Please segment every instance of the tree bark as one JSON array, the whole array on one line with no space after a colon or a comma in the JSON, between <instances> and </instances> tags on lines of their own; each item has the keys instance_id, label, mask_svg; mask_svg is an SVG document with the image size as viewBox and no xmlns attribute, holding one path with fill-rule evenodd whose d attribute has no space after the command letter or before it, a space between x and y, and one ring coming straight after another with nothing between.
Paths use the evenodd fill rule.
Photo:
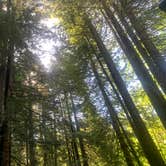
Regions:
<instances>
[{"instance_id":1,"label":"tree bark","mask_svg":"<svg viewBox=\"0 0 166 166\"><path fill-rule=\"evenodd\" d=\"M12 5L10 0L8 0L7 3L7 19L6 21L8 24L6 36L6 39L3 39L2 43L1 54L0 71L0 106L1 104L0 109L0 164L5 166L9 166L10 165L11 155L10 157L11 145L10 125L10 120L8 107L7 102L8 104L8 99L10 95L12 80L11 81L12 72L12 68L14 56L14 41L12 31L13 31L12 26L11 26L13 22L12 11Z\"/></svg>"}]
</instances>

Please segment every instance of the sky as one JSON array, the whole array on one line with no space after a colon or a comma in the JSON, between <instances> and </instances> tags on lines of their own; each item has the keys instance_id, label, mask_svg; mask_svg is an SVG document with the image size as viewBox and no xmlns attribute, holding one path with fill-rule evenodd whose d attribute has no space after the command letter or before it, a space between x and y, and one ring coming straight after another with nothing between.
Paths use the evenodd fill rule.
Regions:
<instances>
[{"instance_id":1,"label":"sky","mask_svg":"<svg viewBox=\"0 0 166 166\"><path fill-rule=\"evenodd\" d=\"M44 66L46 69L46 70L50 71L49 70L51 66L52 62L56 60L55 55L56 49L55 51L56 47L60 47L61 44L59 40L55 40L54 37L50 37L48 38L41 38L38 42L38 47L39 47L41 51L39 51L39 57L41 61L41 62ZM58 18L47 18L40 21L41 26L42 25L45 26L48 30L53 31L56 27L56 26L59 22Z\"/></svg>"}]
</instances>

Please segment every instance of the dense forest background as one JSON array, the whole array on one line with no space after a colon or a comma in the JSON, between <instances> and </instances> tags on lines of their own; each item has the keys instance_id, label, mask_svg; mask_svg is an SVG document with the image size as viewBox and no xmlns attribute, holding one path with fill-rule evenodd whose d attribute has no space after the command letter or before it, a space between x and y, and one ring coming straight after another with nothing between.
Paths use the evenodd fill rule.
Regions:
<instances>
[{"instance_id":1,"label":"dense forest background","mask_svg":"<svg viewBox=\"0 0 166 166\"><path fill-rule=\"evenodd\" d=\"M51 0L0 0L0 7L0 161L2 166L105 166L162 166L166 165L166 98L165 94L166 90L166 13L158 8L158 0Z\"/></svg>"}]
</instances>

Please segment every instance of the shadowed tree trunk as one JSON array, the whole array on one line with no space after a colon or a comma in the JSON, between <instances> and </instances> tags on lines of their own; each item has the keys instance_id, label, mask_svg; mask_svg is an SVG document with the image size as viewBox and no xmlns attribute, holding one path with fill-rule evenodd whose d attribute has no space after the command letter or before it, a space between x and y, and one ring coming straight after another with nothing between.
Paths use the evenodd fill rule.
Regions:
<instances>
[{"instance_id":1,"label":"shadowed tree trunk","mask_svg":"<svg viewBox=\"0 0 166 166\"><path fill-rule=\"evenodd\" d=\"M2 40L1 46L0 44L1 49L1 53L0 54L1 58L0 60L2 60L0 63L0 104L0 152L0 164L5 166L9 166L10 164L11 157L10 156L11 145L10 126L10 115L8 105L8 99L11 93L12 81L12 73L14 54L14 48L13 29L11 25L12 25L14 20L13 21L12 5L10 0L8 0L7 3L7 15L6 20L7 24L6 39Z\"/></svg>"},{"instance_id":2,"label":"shadowed tree trunk","mask_svg":"<svg viewBox=\"0 0 166 166\"><path fill-rule=\"evenodd\" d=\"M166 114L165 110L166 106L166 102L161 92L157 86L154 82L140 58L138 53L135 50L132 44L128 38L127 37L124 31L121 26L118 22L111 10L107 7L105 3L103 1L103 7L107 15L115 29L120 39L124 46L123 51L124 49L124 51L134 70L142 84L143 87L149 97L150 100L152 104L160 118L162 123L163 123L164 127L166 127Z\"/></svg>"},{"instance_id":3,"label":"shadowed tree trunk","mask_svg":"<svg viewBox=\"0 0 166 166\"><path fill-rule=\"evenodd\" d=\"M73 166L72 161L72 154L71 149L69 144L71 143L69 143L70 141L68 137L67 132L65 125L64 124L63 131L64 131L65 145L67 150L68 160L68 164L69 166ZM59 96L58 98L60 103L59 107L60 109L61 118L62 116L65 120L65 117L63 109L63 105L61 100Z\"/></svg>"},{"instance_id":4,"label":"shadowed tree trunk","mask_svg":"<svg viewBox=\"0 0 166 166\"><path fill-rule=\"evenodd\" d=\"M78 150L77 141L76 140L75 129L72 123L71 114L69 109L68 98L66 93L65 96L66 106L68 118L70 125L69 123L70 127L71 135L72 139L71 137L72 141L71 142L74 154L74 157L76 161L76 166L81 166L80 158Z\"/></svg>"},{"instance_id":5,"label":"shadowed tree trunk","mask_svg":"<svg viewBox=\"0 0 166 166\"><path fill-rule=\"evenodd\" d=\"M95 41L96 41L98 47L101 53L115 83L123 99L131 117L133 121L134 125L134 126L131 124L134 131L137 137L146 156L150 164L154 166L159 165L165 165L160 153L159 152L151 137L146 128L139 114L139 112L134 103L127 89L125 84L120 75L119 71L117 70L115 65L103 43L96 30L90 21L86 16L85 18L87 25L89 28Z\"/></svg>"},{"instance_id":6,"label":"shadowed tree trunk","mask_svg":"<svg viewBox=\"0 0 166 166\"><path fill-rule=\"evenodd\" d=\"M91 49L94 53L97 60L101 68L103 73L105 76L107 80L110 84L111 88L112 87L114 94L115 92L116 97L124 111L126 115L128 120L129 120L130 124L132 124L134 127L134 124L131 117L130 118L130 114L129 114L124 102L119 93L116 87L110 77L103 65L103 64L100 59L102 56L103 55L99 56L101 55L97 53L95 49L92 45L88 39L87 37L88 45L90 45Z\"/></svg>"},{"instance_id":7,"label":"shadowed tree trunk","mask_svg":"<svg viewBox=\"0 0 166 166\"><path fill-rule=\"evenodd\" d=\"M141 21L137 18L135 16L134 11L133 13L132 9L128 10L126 10L126 5L127 4L123 3L123 0L119 0L120 3L124 14L128 17L132 25L132 26L135 30L141 41L145 47L156 64L160 69L165 76L166 74L166 62L162 56L161 55L159 51L154 44L150 38L149 35L146 30L145 27Z\"/></svg>"},{"instance_id":8,"label":"shadowed tree trunk","mask_svg":"<svg viewBox=\"0 0 166 166\"><path fill-rule=\"evenodd\" d=\"M113 127L115 131L120 144L121 148L123 152L128 166L134 166L134 163L132 157L130 153L129 148L125 140L122 132L121 131L119 124L118 118L116 112L113 107L108 96L107 95L104 89L104 87L97 71L94 63L91 58L91 66L96 79L99 87L101 91L106 105L110 114L112 122Z\"/></svg>"},{"instance_id":9,"label":"shadowed tree trunk","mask_svg":"<svg viewBox=\"0 0 166 166\"><path fill-rule=\"evenodd\" d=\"M3 127L4 123L3 125L4 121L4 97L5 91L4 93L5 87L5 80L4 82L6 67L6 62L5 64L6 58L4 52L3 53L1 48L0 57L0 162L4 161L2 160L3 152L3 146L2 142L4 141L2 141L3 135L2 137L3 133L3 129L4 131ZM1 164L2 166L2 163Z\"/></svg>"},{"instance_id":10,"label":"shadowed tree trunk","mask_svg":"<svg viewBox=\"0 0 166 166\"><path fill-rule=\"evenodd\" d=\"M148 66L151 72L157 80L159 84L165 93L166 91L166 80L164 79L165 75L158 65L157 66L148 52L147 53L146 47L145 49L141 42L137 36L134 32L132 28L126 20L124 16L125 15L122 15L119 11L117 6L115 5L114 4L114 8L119 17L122 24L125 28L129 36L132 40L137 48L143 59L144 59Z\"/></svg>"},{"instance_id":11,"label":"shadowed tree trunk","mask_svg":"<svg viewBox=\"0 0 166 166\"><path fill-rule=\"evenodd\" d=\"M10 134L10 121L8 105L7 106L9 95L10 97L12 82L12 67L13 61L14 55L13 57L14 46L13 41L11 41L7 43L8 47L6 50L7 53L5 54L6 56L7 63L5 67L2 64L2 71L3 81L1 81L2 91L3 93L1 94L2 100L3 102L1 108L2 106L2 114L1 119L2 125L0 130L1 136L1 142L0 142L2 150L1 148L2 159L1 162L6 166L10 165L10 143L11 139Z\"/></svg>"},{"instance_id":12,"label":"shadowed tree trunk","mask_svg":"<svg viewBox=\"0 0 166 166\"><path fill-rule=\"evenodd\" d=\"M28 127L29 141L29 161L30 165L36 166L37 162L36 164L35 153L35 148L34 133L33 118L32 111L33 110L29 109L28 123Z\"/></svg>"},{"instance_id":13,"label":"shadowed tree trunk","mask_svg":"<svg viewBox=\"0 0 166 166\"><path fill-rule=\"evenodd\" d=\"M102 63L99 57L95 54L98 61L102 70L102 71L106 77L107 80L110 84L112 88L114 93L115 93L116 97L124 111L126 115L128 120L129 120L130 124L132 123L132 125L134 125L132 121L132 118L130 116L124 103L120 96L120 95L116 88L112 82L109 76ZM135 158L135 159L139 166L142 166L141 161L140 163L139 157L138 157L136 152L133 147L131 142L126 133L121 123L119 121L119 124L127 141L132 153Z\"/></svg>"},{"instance_id":14,"label":"shadowed tree trunk","mask_svg":"<svg viewBox=\"0 0 166 166\"><path fill-rule=\"evenodd\" d=\"M55 144L53 148L53 152L54 156L53 154L54 162L54 166L58 166L58 159L57 146L58 148L57 144L58 140L57 139L57 130L56 126L57 128L56 115L54 111L54 119L53 123L54 129L54 136L53 134Z\"/></svg>"},{"instance_id":15,"label":"shadowed tree trunk","mask_svg":"<svg viewBox=\"0 0 166 166\"><path fill-rule=\"evenodd\" d=\"M81 152L83 161L83 166L89 166L88 162L88 158L86 153L83 141L83 139L79 134L78 136L80 147ZM72 108L74 115L75 122L76 126L77 132L80 132L80 127L79 123L77 119L76 110L72 95L71 93L70 95L72 106Z\"/></svg>"}]
</instances>

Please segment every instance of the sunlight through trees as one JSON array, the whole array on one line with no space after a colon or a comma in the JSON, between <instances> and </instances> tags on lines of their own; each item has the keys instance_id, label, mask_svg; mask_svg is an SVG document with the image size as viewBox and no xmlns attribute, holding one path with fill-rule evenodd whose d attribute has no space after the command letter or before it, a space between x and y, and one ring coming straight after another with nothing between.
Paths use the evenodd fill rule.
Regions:
<instances>
[{"instance_id":1,"label":"sunlight through trees","mask_svg":"<svg viewBox=\"0 0 166 166\"><path fill-rule=\"evenodd\" d=\"M135 0L58 0L54 1L38 0L1 0L0 5L0 165L5 166L108 166L166 166L166 160L166 85L166 16L165 7L166 1L150 0L145 1Z\"/></svg>"}]
</instances>

